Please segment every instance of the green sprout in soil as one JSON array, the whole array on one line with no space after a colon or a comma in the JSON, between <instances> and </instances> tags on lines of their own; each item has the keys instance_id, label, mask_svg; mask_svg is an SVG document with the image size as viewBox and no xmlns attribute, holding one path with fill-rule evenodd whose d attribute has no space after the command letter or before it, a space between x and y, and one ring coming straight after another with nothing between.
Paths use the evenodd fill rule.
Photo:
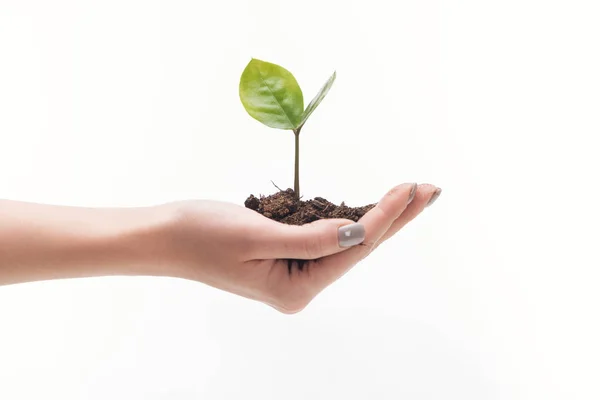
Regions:
<instances>
[{"instance_id":1,"label":"green sprout in soil","mask_svg":"<svg viewBox=\"0 0 600 400\"><path fill-rule=\"evenodd\" d=\"M301 130L308 119L328 93L336 77L335 71L305 109L302 90L292 73L278 65L253 58L246 67L241 76L239 87L239 93L242 104L250 116L267 126L273 128L292 131L295 137L294 192L296 199L300 199L299 176L299 138Z\"/></svg>"}]
</instances>

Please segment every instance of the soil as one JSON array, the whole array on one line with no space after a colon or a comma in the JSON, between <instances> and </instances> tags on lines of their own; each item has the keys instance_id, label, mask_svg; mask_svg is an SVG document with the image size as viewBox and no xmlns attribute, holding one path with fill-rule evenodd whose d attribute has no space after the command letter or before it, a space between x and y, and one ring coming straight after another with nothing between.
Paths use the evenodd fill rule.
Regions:
<instances>
[{"instance_id":1,"label":"soil","mask_svg":"<svg viewBox=\"0 0 600 400\"><path fill-rule=\"evenodd\" d=\"M287 189L271 195L257 197L250 195L245 202L246 207L256 211L268 218L283 223L291 225L301 225L321 219L330 218L336 218L349 219L356 222L366 213L376 205L374 204L358 207L347 207L343 201L339 206L321 197L315 197L314 199L305 201L296 199L293 189Z\"/></svg>"}]
</instances>

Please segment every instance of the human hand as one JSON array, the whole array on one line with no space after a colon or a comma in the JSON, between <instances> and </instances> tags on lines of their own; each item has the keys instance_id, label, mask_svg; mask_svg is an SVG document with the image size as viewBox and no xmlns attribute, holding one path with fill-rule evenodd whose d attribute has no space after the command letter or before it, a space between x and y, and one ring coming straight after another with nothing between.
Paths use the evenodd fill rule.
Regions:
<instances>
[{"instance_id":1,"label":"human hand","mask_svg":"<svg viewBox=\"0 0 600 400\"><path fill-rule=\"evenodd\" d=\"M212 201L189 201L171 204L177 211L177 216L169 231L167 263L170 275L202 282L217 288L265 303L284 313L295 313L305 308L316 295L343 275L385 241L390 238L437 199L441 190L431 185L402 184L389 191L378 204L360 219L358 223L343 219L325 219L301 226L286 225L269 219L252 210L232 204Z\"/></svg>"}]
</instances>

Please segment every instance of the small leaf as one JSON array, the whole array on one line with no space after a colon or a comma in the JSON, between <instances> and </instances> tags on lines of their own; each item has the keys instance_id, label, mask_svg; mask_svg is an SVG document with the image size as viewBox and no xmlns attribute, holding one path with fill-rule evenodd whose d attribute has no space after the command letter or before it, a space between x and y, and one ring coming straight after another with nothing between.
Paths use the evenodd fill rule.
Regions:
<instances>
[{"instance_id":1,"label":"small leaf","mask_svg":"<svg viewBox=\"0 0 600 400\"><path fill-rule=\"evenodd\" d=\"M309 104L303 114L301 118L300 122L296 128L297 129L301 128L305 123L310 116L318 106L328 93L334 82L336 78L336 72L334 72L317 94Z\"/></svg>"},{"instance_id":2,"label":"small leaf","mask_svg":"<svg viewBox=\"0 0 600 400\"><path fill-rule=\"evenodd\" d=\"M278 65L256 59L252 59L246 67L241 76L239 87L239 93L242 104L250 116L267 126L280 129L294 129L299 123L304 109L302 92L295 78L289 71Z\"/></svg>"}]
</instances>

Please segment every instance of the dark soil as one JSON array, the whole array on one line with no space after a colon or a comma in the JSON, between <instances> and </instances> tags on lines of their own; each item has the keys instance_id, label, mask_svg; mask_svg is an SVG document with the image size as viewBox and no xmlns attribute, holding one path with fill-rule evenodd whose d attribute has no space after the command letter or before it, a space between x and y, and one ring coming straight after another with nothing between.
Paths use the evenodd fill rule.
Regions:
<instances>
[{"instance_id":1,"label":"dark soil","mask_svg":"<svg viewBox=\"0 0 600 400\"><path fill-rule=\"evenodd\" d=\"M245 202L246 207L256 211L268 218L283 223L291 225L301 225L321 219L334 218L350 219L356 222L367 212L375 206L374 204L354 208L346 206L344 202L338 206L321 197L315 197L314 199L305 201L296 199L294 193L293 189L288 189L266 197L262 195L258 198L252 195L247 198Z\"/></svg>"}]
</instances>

